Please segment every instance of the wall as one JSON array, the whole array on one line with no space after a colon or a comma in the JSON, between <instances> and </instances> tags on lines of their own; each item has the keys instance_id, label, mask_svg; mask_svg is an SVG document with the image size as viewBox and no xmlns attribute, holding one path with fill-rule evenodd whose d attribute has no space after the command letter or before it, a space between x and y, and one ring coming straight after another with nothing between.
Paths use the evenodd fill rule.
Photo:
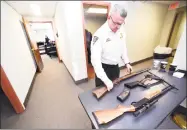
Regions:
<instances>
[{"instance_id":1,"label":"wall","mask_svg":"<svg viewBox=\"0 0 187 130\"><path fill-rule=\"evenodd\" d=\"M168 41L169 37L173 24L177 11L181 9L182 7L182 9L186 6L186 2L182 1L184 2L181 1L179 7L179 8L171 10L169 10L168 9L167 14L165 18L164 23L161 34L160 41L160 45L162 46L166 46Z\"/></svg>"},{"instance_id":2,"label":"wall","mask_svg":"<svg viewBox=\"0 0 187 130\"><path fill-rule=\"evenodd\" d=\"M64 8L62 8L63 6L62 2L58 2L56 9L54 20L54 21L56 28L57 33L58 31L58 36L57 41L58 39L59 54L65 65L70 73L73 74L73 71L71 61L72 60L71 57L70 46L68 43L69 42L68 40L66 30L67 32L64 14Z\"/></svg>"},{"instance_id":3,"label":"wall","mask_svg":"<svg viewBox=\"0 0 187 130\"><path fill-rule=\"evenodd\" d=\"M77 81L86 78L87 78L87 74L86 61L84 45L83 28L82 14L83 16L81 1L71 2L67 2L63 1L58 3L55 15L55 24L59 34L59 40L60 52L64 63L68 69L68 70L76 82ZM72 10L76 10L76 12L74 11Z\"/></svg>"},{"instance_id":4,"label":"wall","mask_svg":"<svg viewBox=\"0 0 187 130\"><path fill-rule=\"evenodd\" d=\"M51 23L32 23L32 26L31 27L34 32L34 34L37 42L38 41L45 41L45 35L47 35L48 36L50 40L54 41L55 39L54 38L54 34Z\"/></svg>"},{"instance_id":5,"label":"wall","mask_svg":"<svg viewBox=\"0 0 187 130\"><path fill-rule=\"evenodd\" d=\"M95 16L97 15L93 16L88 14L89 15L84 15L85 23L85 28L92 33L92 36L96 31L96 30L102 26L106 21L107 19L105 15L105 17L103 16Z\"/></svg>"},{"instance_id":6,"label":"wall","mask_svg":"<svg viewBox=\"0 0 187 130\"><path fill-rule=\"evenodd\" d=\"M161 33L160 41L160 45L162 46L166 46L167 44L167 43L170 33L173 23L176 13L176 10L168 10L167 14L164 21L164 25Z\"/></svg>"},{"instance_id":7,"label":"wall","mask_svg":"<svg viewBox=\"0 0 187 130\"><path fill-rule=\"evenodd\" d=\"M21 17L17 12L12 9L9 5L2 1L1 2L1 64L5 72L17 95L21 102L22 103L24 103L27 94L31 84L34 75L36 71L36 69L26 39L20 23Z\"/></svg>"},{"instance_id":8,"label":"wall","mask_svg":"<svg viewBox=\"0 0 187 130\"><path fill-rule=\"evenodd\" d=\"M162 46L166 46L168 41L169 36L171 31L173 22L177 11L177 9L173 9L175 10L168 10L165 17L164 21L164 25L163 25L160 37L160 40L159 45ZM186 2L184 1L180 1L179 8L182 7L186 6ZM169 9L169 5L165 5L168 7Z\"/></svg>"},{"instance_id":9,"label":"wall","mask_svg":"<svg viewBox=\"0 0 187 130\"><path fill-rule=\"evenodd\" d=\"M45 36L46 34L49 38L49 39L54 41L54 37L53 32L51 34L51 30L49 30L45 29L47 30L42 29L44 30L40 29L38 30L36 30L34 31L36 40L37 42L42 41L44 42L45 40Z\"/></svg>"},{"instance_id":10,"label":"wall","mask_svg":"<svg viewBox=\"0 0 187 130\"><path fill-rule=\"evenodd\" d=\"M128 53L129 58L131 62L135 62L149 57L153 56L153 51L155 47L159 44L160 36L161 31L163 26L167 11L167 5L157 4L159 3L143 2L138 1L134 2L127 1L125 2L119 2L127 8L128 13L127 17L125 21L125 25L121 27L121 32L125 33L124 36L126 33L126 41ZM120 66L123 65L122 62ZM113 4L115 3L114 1Z\"/></svg>"},{"instance_id":11,"label":"wall","mask_svg":"<svg viewBox=\"0 0 187 130\"><path fill-rule=\"evenodd\" d=\"M41 21L39 22L44 21L53 21L53 18L47 17L32 17L28 16L30 17L26 16L25 19L29 21Z\"/></svg>"},{"instance_id":12,"label":"wall","mask_svg":"<svg viewBox=\"0 0 187 130\"><path fill-rule=\"evenodd\" d=\"M171 38L169 45L169 47L174 48L172 49L176 49L180 38L184 28L183 29L185 22L186 24L186 13L184 12L182 12L178 14L177 20L175 25L174 28Z\"/></svg>"},{"instance_id":13,"label":"wall","mask_svg":"<svg viewBox=\"0 0 187 130\"><path fill-rule=\"evenodd\" d=\"M176 53L173 60L173 64L175 64L179 67L176 68L179 69L186 70L186 22L183 27L184 29L184 30L179 41L179 42Z\"/></svg>"}]
</instances>

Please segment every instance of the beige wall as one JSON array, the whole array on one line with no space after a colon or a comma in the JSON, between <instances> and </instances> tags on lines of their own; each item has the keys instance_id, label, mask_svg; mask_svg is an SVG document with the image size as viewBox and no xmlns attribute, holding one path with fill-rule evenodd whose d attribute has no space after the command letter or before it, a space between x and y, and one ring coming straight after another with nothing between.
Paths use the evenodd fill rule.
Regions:
<instances>
[{"instance_id":1,"label":"beige wall","mask_svg":"<svg viewBox=\"0 0 187 130\"><path fill-rule=\"evenodd\" d=\"M179 12L178 18L176 22L176 24L174 28L173 35L172 33L171 41L169 45L169 47L174 48L172 49L176 49L180 38L182 33L184 29L184 27L183 29L185 22L186 24L186 13L185 12L181 12L180 14Z\"/></svg>"},{"instance_id":2,"label":"beige wall","mask_svg":"<svg viewBox=\"0 0 187 130\"><path fill-rule=\"evenodd\" d=\"M165 18L163 28L161 34L160 41L160 45L162 46L166 46L168 41L169 37L171 31L175 16L176 16L177 12L182 10L186 10L184 6L186 6L186 3L181 3L179 7L179 8L173 10L169 10L168 9L167 14Z\"/></svg>"},{"instance_id":3,"label":"beige wall","mask_svg":"<svg viewBox=\"0 0 187 130\"><path fill-rule=\"evenodd\" d=\"M154 3L144 2L146 3L140 2L136 2L134 3L129 1L129 2L125 3L128 8L128 15L126 19L125 24L121 29L121 31L126 33L126 41L129 58L131 62L135 62L149 57L153 56L153 52L155 47L159 44L160 40L160 36L164 21L167 11L167 5L165 5Z\"/></svg>"},{"instance_id":4,"label":"beige wall","mask_svg":"<svg viewBox=\"0 0 187 130\"><path fill-rule=\"evenodd\" d=\"M170 33L174 19L176 14L176 10L168 10L167 14L164 21L164 25L161 33L160 41L160 45L162 46L166 46L167 44L167 43Z\"/></svg>"},{"instance_id":5,"label":"beige wall","mask_svg":"<svg viewBox=\"0 0 187 130\"><path fill-rule=\"evenodd\" d=\"M106 21L106 17L102 16L92 16L86 15L84 16L85 20L85 25L86 29L92 33L92 36L96 31L96 30L102 26Z\"/></svg>"}]
</instances>

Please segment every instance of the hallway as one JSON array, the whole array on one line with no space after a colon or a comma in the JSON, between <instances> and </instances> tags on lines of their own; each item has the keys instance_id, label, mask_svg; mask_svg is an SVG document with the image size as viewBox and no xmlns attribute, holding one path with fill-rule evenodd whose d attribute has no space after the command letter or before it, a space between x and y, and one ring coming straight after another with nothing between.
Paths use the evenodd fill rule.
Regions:
<instances>
[{"instance_id":1,"label":"hallway","mask_svg":"<svg viewBox=\"0 0 187 130\"><path fill-rule=\"evenodd\" d=\"M90 89L94 87L94 79L88 81L79 85L75 85L69 73L63 63L59 63L57 58L50 58L46 55L41 55L44 63L44 69L42 73L37 74L33 87L25 112L19 115L15 113L11 107L7 102L3 104L1 119L2 128L11 129L18 129L16 128L22 129L26 128L37 129L63 128L70 129L77 128L82 129L91 128L91 124L89 119L86 114L78 98L78 94ZM135 71L149 67L152 64L152 60L139 64L134 66L134 71ZM123 75L124 71L123 69L120 74Z\"/></svg>"},{"instance_id":2,"label":"hallway","mask_svg":"<svg viewBox=\"0 0 187 130\"><path fill-rule=\"evenodd\" d=\"M3 128L9 129L14 128L14 129L18 128L25 129L23 128L39 129L62 128L87 128L91 128L90 122L79 101L78 96L79 93L83 92L83 90L76 86L70 76L67 70L63 64L58 62L57 58L50 59L47 55L41 55L44 63L44 69L41 74L37 74L31 94L25 112L19 115L15 114L13 109L2 108L2 119L1 123Z\"/></svg>"}]
</instances>

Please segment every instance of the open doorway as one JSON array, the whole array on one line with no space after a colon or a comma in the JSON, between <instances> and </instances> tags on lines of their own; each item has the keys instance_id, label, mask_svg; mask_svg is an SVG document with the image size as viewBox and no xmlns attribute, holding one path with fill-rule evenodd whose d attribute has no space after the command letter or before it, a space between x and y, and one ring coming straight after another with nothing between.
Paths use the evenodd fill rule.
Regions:
<instances>
[{"instance_id":1,"label":"open doorway","mask_svg":"<svg viewBox=\"0 0 187 130\"><path fill-rule=\"evenodd\" d=\"M36 42L36 44L39 50L42 60L44 60L49 57L51 59L55 59L59 58L58 55L56 43L53 30L52 23L50 22L29 22L29 24L33 33L34 38Z\"/></svg>"},{"instance_id":2,"label":"open doorway","mask_svg":"<svg viewBox=\"0 0 187 130\"><path fill-rule=\"evenodd\" d=\"M91 44L92 37L97 30L98 29L107 21L108 14L110 9L110 3L106 2L101 2L95 1L97 2L91 1L86 1L88 2L83 2L83 9L84 13L83 17L83 21L84 39L85 48L87 64L87 69L88 79L91 79L95 77L95 73L93 67L91 63Z\"/></svg>"},{"instance_id":3,"label":"open doorway","mask_svg":"<svg viewBox=\"0 0 187 130\"><path fill-rule=\"evenodd\" d=\"M37 69L37 72L42 72L42 71L44 67L44 63L50 63L58 61L61 62L59 55L58 50L56 43L56 38L54 32L54 28L51 21L27 21L24 17L22 22L21 20L20 22L22 26L23 30L23 31L27 40L29 47L33 57L33 60ZM44 59L47 62L43 62Z\"/></svg>"},{"instance_id":4,"label":"open doorway","mask_svg":"<svg viewBox=\"0 0 187 130\"><path fill-rule=\"evenodd\" d=\"M186 6L184 7L178 8L173 22L172 29L171 29L167 44L167 48L168 47L172 48L173 52L173 54L172 52L173 57L169 58L169 61L167 62L171 63L173 62L173 58L174 56L179 42L181 35L184 30L184 26L186 23Z\"/></svg>"}]
</instances>

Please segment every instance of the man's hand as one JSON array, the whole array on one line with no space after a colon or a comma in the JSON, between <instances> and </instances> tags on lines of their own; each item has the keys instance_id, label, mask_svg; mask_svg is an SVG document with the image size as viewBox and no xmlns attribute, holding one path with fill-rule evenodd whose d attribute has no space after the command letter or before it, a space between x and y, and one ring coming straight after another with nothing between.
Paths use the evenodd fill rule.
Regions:
<instances>
[{"instance_id":1,"label":"man's hand","mask_svg":"<svg viewBox=\"0 0 187 130\"><path fill-rule=\"evenodd\" d=\"M106 85L109 92L113 87L113 82L112 81L108 81Z\"/></svg>"},{"instance_id":2,"label":"man's hand","mask_svg":"<svg viewBox=\"0 0 187 130\"><path fill-rule=\"evenodd\" d=\"M126 64L126 68L128 73L131 73L132 71L132 66L130 64Z\"/></svg>"}]
</instances>

